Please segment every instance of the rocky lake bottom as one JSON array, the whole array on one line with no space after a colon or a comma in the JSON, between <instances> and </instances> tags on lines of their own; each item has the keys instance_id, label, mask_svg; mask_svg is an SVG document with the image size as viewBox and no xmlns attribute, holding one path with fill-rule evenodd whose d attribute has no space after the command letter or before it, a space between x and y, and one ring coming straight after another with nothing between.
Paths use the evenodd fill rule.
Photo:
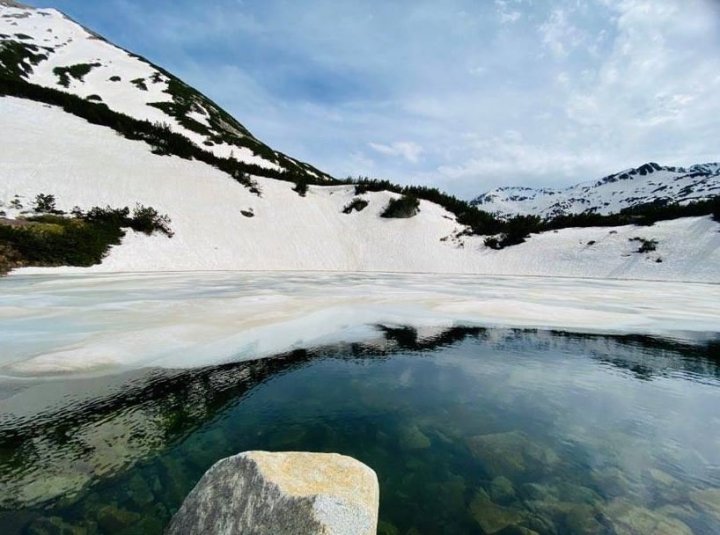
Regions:
<instances>
[{"instance_id":1,"label":"rocky lake bottom","mask_svg":"<svg viewBox=\"0 0 720 535\"><path fill-rule=\"evenodd\" d=\"M379 533L388 535L451 534L712 534L720 532L720 346L717 342L691 344L652 337L583 335L538 330L463 328L425 329L379 327L376 340L292 351L267 359L185 370L143 369L112 376L45 381L29 378L3 381L0 391L0 529L3 534L160 534L179 505L205 471L219 459L246 450L298 450L339 452L361 460L378 472L381 494ZM55 401L40 409L9 406L41 390Z\"/></svg>"}]
</instances>

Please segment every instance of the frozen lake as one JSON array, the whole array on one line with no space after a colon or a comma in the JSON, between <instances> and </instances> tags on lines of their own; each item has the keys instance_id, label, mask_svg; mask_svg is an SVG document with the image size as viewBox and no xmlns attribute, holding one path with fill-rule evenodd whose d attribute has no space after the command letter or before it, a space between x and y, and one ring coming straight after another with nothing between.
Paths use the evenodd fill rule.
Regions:
<instances>
[{"instance_id":1,"label":"frozen lake","mask_svg":"<svg viewBox=\"0 0 720 535\"><path fill-rule=\"evenodd\" d=\"M377 326L411 326L430 336L435 329L457 326L509 327L601 334L639 334L698 341L720 332L720 285L661 282L519 277L321 273L259 273L213 272L203 273L13 276L0 280L0 377L112 374L145 367L188 368L259 358L299 348L308 348L331 343L366 341L377 336Z\"/></svg>"}]
</instances>

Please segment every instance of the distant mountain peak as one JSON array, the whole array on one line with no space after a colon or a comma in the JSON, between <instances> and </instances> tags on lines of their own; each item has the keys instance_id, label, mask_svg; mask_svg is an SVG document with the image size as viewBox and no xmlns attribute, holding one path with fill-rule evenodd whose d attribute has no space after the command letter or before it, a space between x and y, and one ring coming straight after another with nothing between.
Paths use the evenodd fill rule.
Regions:
<instances>
[{"instance_id":1,"label":"distant mountain peak","mask_svg":"<svg viewBox=\"0 0 720 535\"><path fill-rule=\"evenodd\" d=\"M655 162L649 162L636 168L627 169L600 179L581 183L564 189L517 187L498 187L477 197L471 203L482 209L502 217L511 217L517 215L535 215L546 217L583 213L596 213L605 214L618 212L622 209L651 202L671 202L686 203L720 196L720 163L695 164L689 167L663 166Z\"/></svg>"}]
</instances>

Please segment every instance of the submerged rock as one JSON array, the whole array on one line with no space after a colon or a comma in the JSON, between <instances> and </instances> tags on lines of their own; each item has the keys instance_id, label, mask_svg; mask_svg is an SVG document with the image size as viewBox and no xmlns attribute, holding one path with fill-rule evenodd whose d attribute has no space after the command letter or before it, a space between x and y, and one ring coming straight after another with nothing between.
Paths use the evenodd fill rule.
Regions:
<instances>
[{"instance_id":1,"label":"submerged rock","mask_svg":"<svg viewBox=\"0 0 720 535\"><path fill-rule=\"evenodd\" d=\"M539 527L542 533L558 533L554 526L564 527L559 533L567 533L587 535L607 535L607 529L595 518L601 516L599 509L588 504L564 501L560 501L548 495L550 501L525 501L525 506L536 515L534 525Z\"/></svg>"},{"instance_id":2,"label":"submerged rock","mask_svg":"<svg viewBox=\"0 0 720 535\"><path fill-rule=\"evenodd\" d=\"M522 512L518 510L498 505L493 502L486 493L482 491L478 491L470 504L470 514L486 534L493 534L512 527L522 527L518 525L526 520L526 515Z\"/></svg>"},{"instance_id":3,"label":"submerged rock","mask_svg":"<svg viewBox=\"0 0 720 535\"><path fill-rule=\"evenodd\" d=\"M141 520L141 515L117 507L113 505L107 505L99 509L97 516L97 523L104 532L116 533L133 525Z\"/></svg>"},{"instance_id":4,"label":"submerged rock","mask_svg":"<svg viewBox=\"0 0 720 535\"><path fill-rule=\"evenodd\" d=\"M686 524L679 520L665 515L661 512L634 505L622 499L617 499L610 503L604 511L606 517L617 535L636 535L650 533L657 535L692 535L692 531Z\"/></svg>"},{"instance_id":5,"label":"submerged rock","mask_svg":"<svg viewBox=\"0 0 720 535\"><path fill-rule=\"evenodd\" d=\"M128 496L137 506L142 507L154 502L154 496L148 484L140 475L136 473L132 477L128 483Z\"/></svg>"},{"instance_id":6,"label":"submerged rock","mask_svg":"<svg viewBox=\"0 0 720 535\"><path fill-rule=\"evenodd\" d=\"M294 534L353 535L375 535L377 526L379 501L379 488L376 474L372 469L352 458L336 454L292 452L275 453L256 451L243 453L219 461L209 469L183 503L180 509L173 518L167 531L168 535L202 534L201 533L290 535Z\"/></svg>"},{"instance_id":7,"label":"submerged rock","mask_svg":"<svg viewBox=\"0 0 720 535\"><path fill-rule=\"evenodd\" d=\"M557 490L554 486L550 486L536 483L527 483L522 485L521 490L521 495L525 500L538 502L551 501L559 501Z\"/></svg>"},{"instance_id":8,"label":"submerged rock","mask_svg":"<svg viewBox=\"0 0 720 535\"><path fill-rule=\"evenodd\" d=\"M520 431L482 435L476 436L468 439L468 446L474 457L480 461L488 474L493 477L504 476L514 478L527 472L540 473L551 471L560 461L559 456L551 449L532 441L526 434Z\"/></svg>"},{"instance_id":9,"label":"submerged rock","mask_svg":"<svg viewBox=\"0 0 720 535\"><path fill-rule=\"evenodd\" d=\"M391 523L386 521L381 520L378 525L377 535L401 535L397 527Z\"/></svg>"},{"instance_id":10,"label":"submerged rock","mask_svg":"<svg viewBox=\"0 0 720 535\"><path fill-rule=\"evenodd\" d=\"M409 425L404 427L400 430L399 437L399 446L403 449L408 450L425 449L431 447L431 440L419 429L417 425Z\"/></svg>"},{"instance_id":11,"label":"submerged rock","mask_svg":"<svg viewBox=\"0 0 720 535\"><path fill-rule=\"evenodd\" d=\"M690 494L690 499L693 504L702 511L712 516L720 523L720 488L712 488L703 490L695 491Z\"/></svg>"},{"instance_id":12,"label":"submerged rock","mask_svg":"<svg viewBox=\"0 0 720 535\"><path fill-rule=\"evenodd\" d=\"M60 517L41 517L34 521L30 525L24 533L28 535L87 535L88 531L84 527L75 526L65 523Z\"/></svg>"},{"instance_id":13,"label":"submerged rock","mask_svg":"<svg viewBox=\"0 0 720 535\"><path fill-rule=\"evenodd\" d=\"M492 480L490 487L490 495L493 501L503 504L510 502L515 498L515 491L512 482L507 478L503 476L498 476Z\"/></svg>"}]
</instances>

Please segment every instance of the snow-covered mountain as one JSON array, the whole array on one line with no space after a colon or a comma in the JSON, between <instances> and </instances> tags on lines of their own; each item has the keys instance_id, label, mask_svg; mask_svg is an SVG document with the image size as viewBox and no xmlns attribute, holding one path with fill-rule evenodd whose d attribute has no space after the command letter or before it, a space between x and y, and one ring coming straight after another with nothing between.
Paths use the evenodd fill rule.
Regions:
<instances>
[{"instance_id":1,"label":"snow-covered mountain","mask_svg":"<svg viewBox=\"0 0 720 535\"><path fill-rule=\"evenodd\" d=\"M242 162L280 171L285 170L300 174L306 173L319 179L330 177L311 166L273 150L257 139L241 124L209 99L168 72L140 57L111 44L101 36L83 27L55 9L33 9L10 0L0 0L0 75L21 78L33 84L65 91L89 100L104 103L111 109L138 119L166 125L173 131L183 135L205 150L223 158L233 157Z\"/></svg>"},{"instance_id":2,"label":"snow-covered mountain","mask_svg":"<svg viewBox=\"0 0 720 535\"><path fill-rule=\"evenodd\" d=\"M25 8L7 0L0 0L0 223L15 225L39 193L54 195L60 210L147 205L170 217L174 238L128 231L121 245L115 246L101 264L88 268L24 268L26 273L41 270L115 272L203 270L286 270L415 272L550 275L712 281L720 282L720 226L710 217L686 218L645 227L565 229L530 236L527 242L498 251L485 246L484 236L474 235L458 220L456 208L421 199L416 216L397 219L380 217L390 200L400 195L389 191L358 191L354 185L339 184L313 167L271 150L220 107L161 68L115 46L52 9ZM92 101L106 105L112 120L133 117L132 129L163 122L181 139L215 160L159 151L144 136L120 131L107 121L94 121L85 112L103 108ZM229 157L248 165L252 188L221 166ZM302 194L295 185L279 172L306 179L312 185ZM653 251L639 253L637 237L658 243ZM38 92L50 93L49 102L38 97ZM69 105L60 97L73 94Z\"/></svg>"},{"instance_id":3,"label":"snow-covered mountain","mask_svg":"<svg viewBox=\"0 0 720 535\"><path fill-rule=\"evenodd\" d=\"M511 217L517 215L537 215L544 218L561 215L585 213L611 214L633 206L657 201L683 203L705 200L720 195L720 163L697 164L687 168L662 166L655 163L648 163L635 169L628 169L595 181L585 182L563 189L516 187L500 187L481 195L472 201L475 206L503 217Z\"/></svg>"}]
</instances>

